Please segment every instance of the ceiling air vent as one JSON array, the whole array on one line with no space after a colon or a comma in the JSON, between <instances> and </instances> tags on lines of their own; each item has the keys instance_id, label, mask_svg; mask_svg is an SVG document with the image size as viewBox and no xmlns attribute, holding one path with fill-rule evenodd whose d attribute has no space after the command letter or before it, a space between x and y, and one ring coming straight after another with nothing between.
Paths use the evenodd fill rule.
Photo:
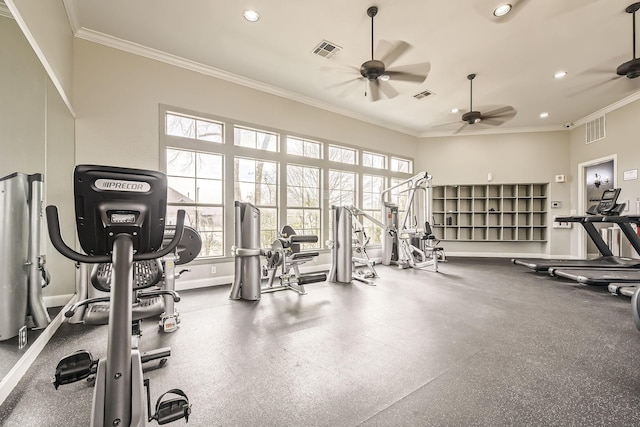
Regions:
<instances>
[{"instance_id":1,"label":"ceiling air vent","mask_svg":"<svg viewBox=\"0 0 640 427\"><path fill-rule=\"evenodd\" d=\"M603 115L591 121L586 123L586 144L588 144L605 138L605 116Z\"/></svg>"},{"instance_id":2,"label":"ceiling air vent","mask_svg":"<svg viewBox=\"0 0 640 427\"><path fill-rule=\"evenodd\" d=\"M420 100L429 96L433 95L433 93L427 90L426 90L414 95L413 97L419 100Z\"/></svg>"},{"instance_id":3,"label":"ceiling air vent","mask_svg":"<svg viewBox=\"0 0 640 427\"><path fill-rule=\"evenodd\" d=\"M328 41L324 40L313 49L313 53L328 59L340 52L342 48L333 43Z\"/></svg>"}]
</instances>

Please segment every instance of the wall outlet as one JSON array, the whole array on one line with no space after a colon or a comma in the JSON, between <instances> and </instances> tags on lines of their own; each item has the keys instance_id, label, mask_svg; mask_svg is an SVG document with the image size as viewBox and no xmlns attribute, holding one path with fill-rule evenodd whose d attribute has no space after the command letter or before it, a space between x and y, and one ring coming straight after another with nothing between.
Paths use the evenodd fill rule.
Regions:
<instances>
[{"instance_id":1,"label":"wall outlet","mask_svg":"<svg viewBox=\"0 0 640 427\"><path fill-rule=\"evenodd\" d=\"M211 275L215 275L217 271L217 268L215 266L211 266L211 271L210 269Z\"/></svg>"},{"instance_id":2,"label":"wall outlet","mask_svg":"<svg viewBox=\"0 0 640 427\"><path fill-rule=\"evenodd\" d=\"M566 179L565 176L566 175L555 175L555 182L558 183L564 183Z\"/></svg>"}]
</instances>

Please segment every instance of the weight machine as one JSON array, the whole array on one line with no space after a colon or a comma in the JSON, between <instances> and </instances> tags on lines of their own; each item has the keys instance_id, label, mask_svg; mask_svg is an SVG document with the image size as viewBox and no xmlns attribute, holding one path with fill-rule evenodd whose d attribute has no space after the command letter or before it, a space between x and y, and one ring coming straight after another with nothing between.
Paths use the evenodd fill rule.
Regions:
<instances>
[{"instance_id":1,"label":"weight machine","mask_svg":"<svg viewBox=\"0 0 640 427\"><path fill-rule=\"evenodd\" d=\"M16 172L0 179L0 209L2 221L0 221L0 241L2 257L0 259L0 342L18 336L18 347L23 348L27 342L27 328L40 329L44 328L51 322L42 295L42 288L49 284L50 278L45 266L45 257L41 250L41 232L43 193L43 174L27 174Z\"/></svg>"},{"instance_id":2,"label":"weight machine","mask_svg":"<svg viewBox=\"0 0 640 427\"><path fill-rule=\"evenodd\" d=\"M261 294L283 290L292 290L300 294L307 294L303 285L327 280L326 274L301 275L299 265L314 259L320 254L316 251L301 251L300 243L314 243L318 241L318 237L313 235L297 235L291 226L284 226L270 248L260 248L260 210L251 203L235 201L235 245L231 248L235 258L235 269L234 280L230 293L229 299L260 300ZM262 276L268 277L267 285L262 287L260 256L266 257L266 264L262 269ZM273 286L276 276L279 280L279 285Z\"/></svg>"},{"instance_id":3,"label":"weight machine","mask_svg":"<svg viewBox=\"0 0 640 427\"><path fill-rule=\"evenodd\" d=\"M358 218L365 217L380 227L384 229L386 225L354 206L331 206L332 214L333 234L332 239L327 242L331 249L332 265L328 278L329 282L350 283L353 279L371 285L376 285L371 279L379 277L374 267L374 263L369 257L366 251L366 247L369 241L363 225Z\"/></svg>"},{"instance_id":4,"label":"weight machine","mask_svg":"<svg viewBox=\"0 0 640 427\"><path fill-rule=\"evenodd\" d=\"M433 267L434 271L438 272L438 262L446 260L444 249L438 245L438 241L433 234L428 220L431 216L431 182L432 176L425 172L421 172L415 176L390 187L382 191L381 198L383 208L384 229L388 230L383 241L383 258L382 263L386 265L395 264L402 268L421 268ZM384 201L385 195L398 188L408 186L403 192L407 193L406 209L400 220L397 205ZM421 215L415 215L416 209L421 202L423 209ZM424 229L417 228L419 219L424 220ZM413 214L414 222L410 221Z\"/></svg>"}]
</instances>

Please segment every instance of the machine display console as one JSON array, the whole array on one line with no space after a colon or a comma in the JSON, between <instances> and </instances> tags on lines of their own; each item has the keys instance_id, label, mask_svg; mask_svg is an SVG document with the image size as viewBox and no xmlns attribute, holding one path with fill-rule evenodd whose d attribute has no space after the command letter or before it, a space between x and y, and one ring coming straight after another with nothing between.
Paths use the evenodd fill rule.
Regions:
<instances>
[{"instance_id":1,"label":"machine display console","mask_svg":"<svg viewBox=\"0 0 640 427\"><path fill-rule=\"evenodd\" d=\"M592 214L599 215L619 215L624 208L625 204L618 204L617 200L621 191L620 188L616 188L612 189L608 189L604 191L599 203L591 207L586 213Z\"/></svg>"}]
</instances>

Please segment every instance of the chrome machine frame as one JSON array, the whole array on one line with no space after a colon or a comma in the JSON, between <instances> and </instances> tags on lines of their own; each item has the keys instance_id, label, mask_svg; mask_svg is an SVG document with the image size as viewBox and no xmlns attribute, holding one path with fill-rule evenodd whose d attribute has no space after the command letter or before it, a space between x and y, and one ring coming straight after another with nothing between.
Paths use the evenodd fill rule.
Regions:
<instances>
[{"instance_id":1,"label":"chrome machine frame","mask_svg":"<svg viewBox=\"0 0 640 427\"><path fill-rule=\"evenodd\" d=\"M383 265L397 264L400 268L420 268L433 267L434 271L438 272L438 260L443 261L445 257L443 249L429 245L423 229L417 228L418 220L427 221L431 216L431 196L431 184L432 176L425 171L386 189L382 191L380 198L383 205L383 217L385 221L385 228L389 230L389 235L383 241ZM395 189L408 184L407 208L401 220L397 222L397 206L384 201L385 195ZM419 201L415 198L418 191L424 191L422 218L416 218L415 222L410 224L410 214L417 209ZM428 243L419 247L412 244L412 240L417 238Z\"/></svg>"},{"instance_id":2,"label":"chrome machine frame","mask_svg":"<svg viewBox=\"0 0 640 427\"><path fill-rule=\"evenodd\" d=\"M369 240L364 231L364 226L357 217L363 216L385 230L386 225L355 206L331 206L333 227L333 238L327 242L332 254L332 265L328 278L330 282L349 283L354 279L372 286L376 284L370 279L379 277L372 261L365 250ZM361 256L354 256L354 251ZM353 243L355 235L355 244Z\"/></svg>"}]
</instances>

